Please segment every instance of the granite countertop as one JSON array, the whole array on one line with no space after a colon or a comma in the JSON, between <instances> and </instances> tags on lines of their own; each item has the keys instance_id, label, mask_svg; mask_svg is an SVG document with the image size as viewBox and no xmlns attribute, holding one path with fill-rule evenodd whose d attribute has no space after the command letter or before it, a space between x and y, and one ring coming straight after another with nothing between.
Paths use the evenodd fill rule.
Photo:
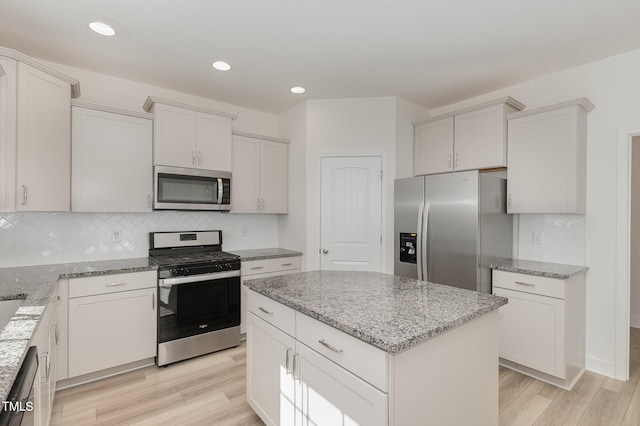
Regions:
<instances>
[{"instance_id":1,"label":"granite countertop","mask_svg":"<svg viewBox=\"0 0 640 426\"><path fill-rule=\"evenodd\" d=\"M48 265L5 268L0 268L0 300L21 299L22 303L7 325L0 332L0 400L5 400L18 372L45 307L52 297L57 281L61 278L74 278L151 270L158 269L155 265L149 262L148 258L128 259Z\"/></svg>"},{"instance_id":2,"label":"granite countertop","mask_svg":"<svg viewBox=\"0 0 640 426\"><path fill-rule=\"evenodd\" d=\"M302 273L243 281L248 288L255 291L372 345L391 353L402 351L506 304L508 299L453 287L373 272L311 271Z\"/></svg>"},{"instance_id":3,"label":"granite countertop","mask_svg":"<svg viewBox=\"0 0 640 426\"><path fill-rule=\"evenodd\" d=\"M258 249L236 250L230 251L230 253L238 255L241 257L241 261L249 261L275 258L296 257L304 254L301 252L278 248L267 248L265 249Z\"/></svg>"},{"instance_id":4,"label":"granite countertop","mask_svg":"<svg viewBox=\"0 0 640 426\"><path fill-rule=\"evenodd\" d=\"M509 272L519 273L558 279L566 280L579 273L587 272L588 267L584 266L552 263L519 259L512 259L489 265L491 269Z\"/></svg>"}]
</instances>

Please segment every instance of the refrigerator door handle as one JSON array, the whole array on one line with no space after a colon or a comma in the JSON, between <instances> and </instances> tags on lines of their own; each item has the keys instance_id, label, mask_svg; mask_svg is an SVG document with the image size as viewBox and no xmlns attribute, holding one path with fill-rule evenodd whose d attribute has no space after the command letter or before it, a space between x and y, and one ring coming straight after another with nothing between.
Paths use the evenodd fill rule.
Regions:
<instances>
[{"instance_id":1,"label":"refrigerator door handle","mask_svg":"<svg viewBox=\"0 0 640 426\"><path fill-rule=\"evenodd\" d=\"M425 204L421 203L419 206L417 218L417 237L416 244L417 272L418 280L423 280L423 273L422 268L423 264L422 259L422 240L423 216Z\"/></svg>"},{"instance_id":2,"label":"refrigerator door handle","mask_svg":"<svg viewBox=\"0 0 640 426\"><path fill-rule=\"evenodd\" d=\"M422 280L429 281L428 268L428 253L427 251L428 233L429 213L430 209L430 204L428 203L424 205L423 219L421 241L421 248L422 256L418 258L422 264L422 273L423 277Z\"/></svg>"}]
</instances>

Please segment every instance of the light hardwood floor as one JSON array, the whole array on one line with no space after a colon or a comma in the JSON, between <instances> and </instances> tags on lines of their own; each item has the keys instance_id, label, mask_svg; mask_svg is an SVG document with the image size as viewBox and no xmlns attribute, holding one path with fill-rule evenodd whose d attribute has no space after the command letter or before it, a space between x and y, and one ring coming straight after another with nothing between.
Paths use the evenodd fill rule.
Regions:
<instances>
[{"instance_id":1,"label":"light hardwood floor","mask_svg":"<svg viewBox=\"0 0 640 426\"><path fill-rule=\"evenodd\" d=\"M245 401L245 344L239 347L160 368L154 366L61 391L56 394L52 424L69 426L84 425L258 425L263 424ZM524 425L596 425L600 426L617 425L631 426L640 425L640 329L631 329L630 381L623 382L586 372L571 393L504 368L500 368L499 419L501 426Z\"/></svg>"}]
</instances>

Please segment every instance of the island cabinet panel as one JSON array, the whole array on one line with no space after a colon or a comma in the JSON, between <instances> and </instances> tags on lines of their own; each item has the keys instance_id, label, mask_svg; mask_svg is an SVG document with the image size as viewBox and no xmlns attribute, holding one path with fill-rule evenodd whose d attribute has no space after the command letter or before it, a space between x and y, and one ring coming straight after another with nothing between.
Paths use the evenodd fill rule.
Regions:
<instances>
[{"instance_id":1,"label":"island cabinet panel","mask_svg":"<svg viewBox=\"0 0 640 426\"><path fill-rule=\"evenodd\" d=\"M300 424L301 409L296 409L297 392L299 391L299 386L291 373L295 346L295 339L257 316L250 312L248 316L247 332L251 337L247 342L247 400L250 405L267 425L289 425Z\"/></svg>"},{"instance_id":2,"label":"island cabinet panel","mask_svg":"<svg viewBox=\"0 0 640 426\"><path fill-rule=\"evenodd\" d=\"M350 372L340 367L314 350L299 342L296 345L296 354L298 362L294 372L301 386L302 401L303 425L333 425L352 424L378 426L387 425L388 414L387 409L388 395L377 389Z\"/></svg>"},{"instance_id":3,"label":"island cabinet panel","mask_svg":"<svg viewBox=\"0 0 640 426\"><path fill-rule=\"evenodd\" d=\"M244 280L251 279L264 278L295 273L300 272L301 264L301 256L291 257L264 259L247 261L243 261L241 265L241 319L240 330L241 334L247 333L247 288L244 284Z\"/></svg>"},{"instance_id":4,"label":"island cabinet panel","mask_svg":"<svg viewBox=\"0 0 640 426\"><path fill-rule=\"evenodd\" d=\"M247 400L266 424L336 425L343 424L408 426L437 425L467 425L492 426L498 423L498 310L492 311L444 333L402 351L389 353L290 308L294 313L295 334L286 333L273 325L273 317L257 309L267 298L249 289L249 322L247 340Z\"/></svg>"},{"instance_id":5,"label":"island cabinet panel","mask_svg":"<svg viewBox=\"0 0 640 426\"><path fill-rule=\"evenodd\" d=\"M253 292L252 297L248 297L248 311L253 313L259 317L290 335L295 336L295 311L292 309L264 296Z\"/></svg>"},{"instance_id":6,"label":"island cabinet panel","mask_svg":"<svg viewBox=\"0 0 640 426\"><path fill-rule=\"evenodd\" d=\"M498 312L492 311L485 315L470 321L405 351L390 355L390 410L389 417L391 426L452 425L494 426L498 424Z\"/></svg>"},{"instance_id":7,"label":"island cabinet panel","mask_svg":"<svg viewBox=\"0 0 640 426\"><path fill-rule=\"evenodd\" d=\"M296 313L296 335L298 340L320 354L370 383L379 389L386 392L388 388L387 379L388 375L387 368L387 356L386 352L327 325L300 313Z\"/></svg>"}]
</instances>

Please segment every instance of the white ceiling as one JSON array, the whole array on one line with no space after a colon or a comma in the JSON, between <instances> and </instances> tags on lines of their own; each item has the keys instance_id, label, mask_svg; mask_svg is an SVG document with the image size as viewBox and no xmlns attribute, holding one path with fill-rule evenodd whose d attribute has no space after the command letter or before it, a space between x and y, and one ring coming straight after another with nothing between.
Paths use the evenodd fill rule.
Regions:
<instances>
[{"instance_id":1,"label":"white ceiling","mask_svg":"<svg viewBox=\"0 0 640 426\"><path fill-rule=\"evenodd\" d=\"M398 96L432 109L490 91L640 47L640 0L631 0L295 0L0 0L0 46L16 49L30 56L172 89L276 114L306 99L382 96ZM118 35L109 38L96 35L87 28L88 21L104 21L114 26ZM218 58L231 63L233 70L223 73L212 69L210 63ZM292 95L288 89L296 84L307 88L305 95Z\"/></svg>"}]
</instances>

